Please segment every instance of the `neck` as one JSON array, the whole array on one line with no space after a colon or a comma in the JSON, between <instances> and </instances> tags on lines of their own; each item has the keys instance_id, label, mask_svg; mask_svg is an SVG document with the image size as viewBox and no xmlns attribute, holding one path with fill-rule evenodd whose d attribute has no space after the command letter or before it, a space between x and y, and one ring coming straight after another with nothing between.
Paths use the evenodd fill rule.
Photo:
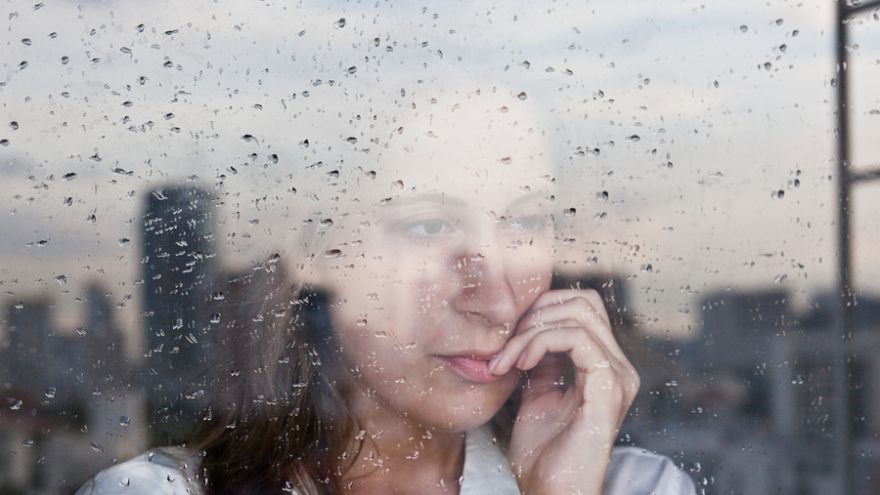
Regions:
<instances>
[{"instance_id":1,"label":"neck","mask_svg":"<svg viewBox=\"0 0 880 495\"><path fill-rule=\"evenodd\" d=\"M363 439L362 447L350 469L343 476L343 486L349 487L352 492L381 493L457 493L464 463L464 433L420 425L403 416L379 398L356 392L350 399L354 414L359 418L363 431L357 433L349 452L356 452L358 443Z\"/></svg>"}]
</instances>

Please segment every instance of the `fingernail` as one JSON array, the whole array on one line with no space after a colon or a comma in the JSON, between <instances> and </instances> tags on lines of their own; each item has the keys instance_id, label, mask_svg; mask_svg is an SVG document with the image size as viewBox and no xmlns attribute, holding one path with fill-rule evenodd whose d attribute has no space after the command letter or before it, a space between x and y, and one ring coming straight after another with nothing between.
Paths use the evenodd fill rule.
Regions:
<instances>
[{"instance_id":1,"label":"fingernail","mask_svg":"<svg viewBox=\"0 0 880 495\"><path fill-rule=\"evenodd\" d=\"M493 373L495 372L499 362L500 360L501 354L500 352L494 356L490 361L488 365L488 367L489 371Z\"/></svg>"}]
</instances>

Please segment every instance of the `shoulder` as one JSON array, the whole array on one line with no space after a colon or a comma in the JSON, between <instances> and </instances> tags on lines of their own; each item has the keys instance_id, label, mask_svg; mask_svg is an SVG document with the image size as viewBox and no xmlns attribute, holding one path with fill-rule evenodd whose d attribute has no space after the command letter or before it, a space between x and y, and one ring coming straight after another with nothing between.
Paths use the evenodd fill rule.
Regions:
<instances>
[{"instance_id":1,"label":"shoulder","mask_svg":"<svg viewBox=\"0 0 880 495\"><path fill-rule=\"evenodd\" d=\"M641 494L664 495L691 495L696 494L694 484L688 475L676 467L673 461L667 457L636 447L615 447L612 452L610 463L606 474L605 495L620 495Z\"/></svg>"},{"instance_id":2,"label":"shoulder","mask_svg":"<svg viewBox=\"0 0 880 495\"><path fill-rule=\"evenodd\" d=\"M198 460L195 455L179 447L163 447L150 450L134 458L103 470L77 490L74 495L202 495L193 477Z\"/></svg>"}]
</instances>

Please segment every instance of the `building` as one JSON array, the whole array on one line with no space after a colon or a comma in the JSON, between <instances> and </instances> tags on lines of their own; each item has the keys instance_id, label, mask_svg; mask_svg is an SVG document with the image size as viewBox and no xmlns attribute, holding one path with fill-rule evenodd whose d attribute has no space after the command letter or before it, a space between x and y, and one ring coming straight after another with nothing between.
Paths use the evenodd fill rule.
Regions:
<instances>
[{"instance_id":1,"label":"building","mask_svg":"<svg viewBox=\"0 0 880 495\"><path fill-rule=\"evenodd\" d=\"M147 194L142 221L143 323L146 340L145 363L141 375L146 388L151 416L157 419L159 425L187 421L178 415L192 413L205 407L204 383L198 380L204 369L209 311L207 307L215 274L215 198L208 190L192 185L173 185L155 189Z\"/></svg>"}]
</instances>

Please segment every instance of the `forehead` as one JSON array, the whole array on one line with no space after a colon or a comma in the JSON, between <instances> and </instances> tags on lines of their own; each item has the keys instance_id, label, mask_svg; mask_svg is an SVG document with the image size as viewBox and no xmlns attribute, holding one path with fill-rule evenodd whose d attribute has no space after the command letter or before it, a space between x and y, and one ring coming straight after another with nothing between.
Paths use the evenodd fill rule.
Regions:
<instances>
[{"instance_id":1,"label":"forehead","mask_svg":"<svg viewBox=\"0 0 880 495\"><path fill-rule=\"evenodd\" d=\"M390 137L377 155L375 176L358 188L363 193L371 192L372 200L415 194L441 194L487 209L499 209L528 192L552 189L555 166L547 133L536 113L515 98L483 95L475 97L439 101L422 111L406 111L397 118Z\"/></svg>"}]
</instances>

